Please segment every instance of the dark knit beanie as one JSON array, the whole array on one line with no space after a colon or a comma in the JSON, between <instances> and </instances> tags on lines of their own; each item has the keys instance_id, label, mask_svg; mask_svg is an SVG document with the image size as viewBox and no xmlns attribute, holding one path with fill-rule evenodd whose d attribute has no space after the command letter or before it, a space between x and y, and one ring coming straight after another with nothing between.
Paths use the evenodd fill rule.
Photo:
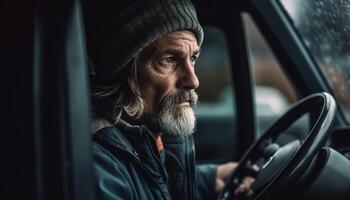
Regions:
<instances>
[{"instance_id":1,"label":"dark knit beanie","mask_svg":"<svg viewBox=\"0 0 350 200\"><path fill-rule=\"evenodd\" d=\"M83 2L83 9L85 17L85 23L88 53L92 65L93 75L91 78L95 83L102 83L111 79L119 72L145 47L158 38L168 33L180 30L188 30L193 32L197 39L198 45L201 45L203 38L203 31L198 21L195 9L190 0L124 0L120 1L112 0L101 0L91 1Z\"/></svg>"}]
</instances>

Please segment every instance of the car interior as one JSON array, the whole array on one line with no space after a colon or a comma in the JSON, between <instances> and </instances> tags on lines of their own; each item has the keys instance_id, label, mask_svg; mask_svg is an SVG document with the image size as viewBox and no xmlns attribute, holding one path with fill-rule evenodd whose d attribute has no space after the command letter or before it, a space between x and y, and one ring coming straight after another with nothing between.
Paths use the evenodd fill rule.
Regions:
<instances>
[{"instance_id":1,"label":"car interior","mask_svg":"<svg viewBox=\"0 0 350 200\"><path fill-rule=\"evenodd\" d=\"M240 163L218 198L222 200L232 198L234 190L245 176L252 176L256 179L252 186L254 193L251 197L234 197L238 199L321 199L344 200L350 199L350 44L350 0L335 1L321 0L239 0L235 1L221 0L193 0L200 22L204 29L205 38L196 67L196 72L200 81L199 94L199 103L196 109L197 127L194 134L197 164L236 161ZM2 136L0 147L1 157L0 199L56 200L95 200L94 172L92 167L90 121L91 109L89 93L88 59L85 42L84 27L84 17L81 7L83 1L76 0L48 1L28 1L22 2L1 1L0 14L0 56L2 97L0 101Z\"/></svg>"}]
</instances>

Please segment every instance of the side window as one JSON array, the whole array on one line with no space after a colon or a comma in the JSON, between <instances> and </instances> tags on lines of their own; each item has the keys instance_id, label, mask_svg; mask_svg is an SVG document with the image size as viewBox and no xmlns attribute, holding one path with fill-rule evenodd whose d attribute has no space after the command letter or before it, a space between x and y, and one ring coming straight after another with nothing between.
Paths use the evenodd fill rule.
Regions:
<instances>
[{"instance_id":1,"label":"side window","mask_svg":"<svg viewBox=\"0 0 350 200\"><path fill-rule=\"evenodd\" d=\"M296 0L292 1L280 0L282 4L293 23L305 45L308 49L332 90L333 94L337 101L339 106L339 110L343 112L348 122L350 122L350 83L349 79L350 75L349 65L350 61L350 22L350 1L305 0Z\"/></svg>"},{"instance_id":2,"label":"side window","mask_svg":"<svg viewBox=\"0 0 350 200\"><path fill-rule=\"evenodd\" d=\"M197 129L194 135L196 146L197 159L200 163L207 162L222 162L232 159L235 152L236 142L236 133L235 106L233 93L230 61L226 39L224 34L220 29L213 27L204 27L205 39L201 48L201 53L196 63L196 73L200 82L198 90L199 98L199 103L196 110L197 120Z\"/></svg>"},{"instance_id":3,"label":"side window","mask_svg":"<svg viewBox=\"0 0 350 200\"><path fill-rule=\"evenodd\" d=\"M252 69L254 78L255 106L257 117L258 133L262 133L279 117L297 100L296 92L277 60L258 28L249 14L245 13L242 16L245 31L245 35L247 42L247 47L250 65Z\"/></svg>"}]
</instances>

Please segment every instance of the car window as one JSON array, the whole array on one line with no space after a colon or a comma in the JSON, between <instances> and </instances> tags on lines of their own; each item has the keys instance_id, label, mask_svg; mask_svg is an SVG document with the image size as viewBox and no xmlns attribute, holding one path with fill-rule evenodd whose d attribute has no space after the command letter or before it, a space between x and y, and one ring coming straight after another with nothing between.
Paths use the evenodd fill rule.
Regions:
<instances>
[{"instance_id":1,"label":"car window","mask_svg":"<svg viewBox=\"0 0 350 200\"><path fill-rule=\"evenodd\" d=\"M214 27L210 27L204 27L205 37L206 37L202 46L200 55L196 63L196 73L200 81L200 86L197 91L200 95L200 104L198 105L197 114L198 116L211 115L233 115L234 111L233 103L232 82L228 49L224 33L219 29ZM216 105L218 107L212 107Z\"/></svg>"},{"instance_id":2,"label":"car window","mask_svg":"<svg viewBox=\"0 0 350 200\"><path fill-rule=\"evenodd\" d=\"M258 137L262 133L279 117L297 100L296 96L296 92L292 84L284 72L268 44L251 17L248 13L243 13L242 17L247 45L247 49L250 66L252 69L254 86L255 110L257 115Z\"/></svg>"},{"instance_id":3,"label":"car window","mask_svg":"<svg viewBox=\"0 0 350 200\"><path fill-rule=\"evenodd\" d=\"M230 66L230 60L226 38L222 30L212 26L204 26L205 39L201 47L201 52L195 67L200 84L198 89L199 101L196 111L197 123L197 129L194 135L197 153L197 158L199 162L220 162L230 160L235 153L236 143L236 136L235 103L232 84L232 80Z\"/></svg>"},{"instance_id":4,"label":"car window","mask_svg":"<svg viewBox=\"0 0 350 200\"><path fill-rule=\"evenodd\" d=\"M332 89L335 97L339 104L348 121L350 121L350 41L350 0L339 0L335 1L323 0L279 0L285 9L307 48L320 68L320 70Z\"/></svg>"}]
</instances>

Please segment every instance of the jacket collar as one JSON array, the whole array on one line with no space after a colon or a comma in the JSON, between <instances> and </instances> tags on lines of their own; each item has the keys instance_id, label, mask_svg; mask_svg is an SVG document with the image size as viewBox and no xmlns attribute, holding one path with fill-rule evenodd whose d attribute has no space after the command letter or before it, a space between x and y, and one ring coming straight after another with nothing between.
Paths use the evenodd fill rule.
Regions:
<instances>
[{"instance_id":1,"label":"jacket collar","mask_svg":"<svg viewBox=\"0 0 350 200\"><path fill-rule=\"evenodd\" d=\"M100 144L103 144L103 146L108 146L112 149L116 149L128 154L132 155L132 157L135 157L139 161L139 157L135 149L127 137L122 133L126 131L126 129L130 129L139 130L138 133L140 128L141 127L133 126L132 126L128 124L124 121L123 120L119 120L118 124L113 125L113 124L104 118L102 118L94 114L92 117L91 130L91 131L93 135L92 137L94 141Z\"/></svg>"}]
</instances>

